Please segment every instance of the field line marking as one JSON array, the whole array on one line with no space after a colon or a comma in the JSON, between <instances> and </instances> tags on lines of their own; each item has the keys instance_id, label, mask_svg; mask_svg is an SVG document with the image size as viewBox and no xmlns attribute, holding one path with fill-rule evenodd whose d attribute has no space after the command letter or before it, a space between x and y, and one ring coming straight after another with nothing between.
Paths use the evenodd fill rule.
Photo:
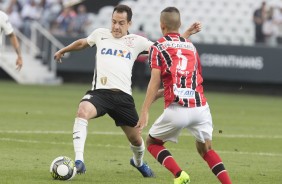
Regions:
<instances>
[{"instance_id":1,"label":"field line marking","mask_svg":"<svg viewBox=\"0 0 282 184\"><path fill-rule=\"evenodd\" d=\"M217 137L234 138L246 138L265 139L282 139L282 135L255 135L237 134L213 134L213 137ZM71 136L72 132L68 131L49 131L35 130L31 131L17 130L0 130L0 133L7 134L70 134ZM120 132L94 131L90 131L92 132L88 132L88 134L93 135L124 135L124 134L121 130ZM182 133L181 136L193 136L190 134L186 133ZM147 133L143 132L143 135L147 135Z\"/></svg>"},{"instance_id":2,"label":"field line marking","mask_svg":"<svg viewBox=\"0 0 282 184\"><path fill-rule=\"evenodd\" d=\"M21 139L5 138L0 138L0 141L7 142L13 142L24 143L39 144L43 144L62 145L73 145L72 142L53 142L45 141L47 142L42 141L30 140ZM245 155L263 156L276 157L282 157L282 154L278 153L257 152L249 152L231 151L223 151L217 150L218 153L225 154ZM87 146L96 147L110 148L129 149L129 146L116 145L106 144L87 144ZM178 151L182 151L186 149L172 148L170 148L170 150Z\"/></svg>"}]
</instances>

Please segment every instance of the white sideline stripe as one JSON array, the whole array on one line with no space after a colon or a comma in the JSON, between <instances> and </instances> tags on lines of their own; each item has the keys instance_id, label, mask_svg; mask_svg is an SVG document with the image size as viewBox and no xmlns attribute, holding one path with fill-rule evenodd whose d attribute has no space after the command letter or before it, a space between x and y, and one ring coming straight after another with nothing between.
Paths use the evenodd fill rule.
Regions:
<instances>
[{"instance_id":1,"label":"white sideline stripe","mask_svg":"<svg viewBox=\"0 0 282 184\"><path fill-rule=\"evenodd\" d=\"M269 139L282 139L282 135L271 135L273 136L265 135L254 135L236 134L222 134L218 135L213 134L213 137L217 137L234 138L250 138ZM72 134L72 132L68 131L44 131L38 130L30 131L12 130L0 130L0 133L11 134ZM107 132L91 131L93 132L88 132L88 134L95 135L124 135L124 133L122 132ZM192 136L191 134L183 133L182 132L181 136ZM148 134L143 132L144 136Z\"/></svg>"},{"instance_id":2,"label":"white sideline stripe","mask_svg":"<svg viewBox=\"0 0 282 184\"><path fill-rule=\"evenodd\" d=\"M32 140L18 139L4 138L0 138L0 141L13 142L25 143L38 144L45 144L64 145L73 145L72 143L68 142L48 142ZM264 156L275 157L282 157L282 154L276 153L257 152L249 152L231 151L219 151L217 150L218 153L225 154L244 155ZM129 146L113 145L109 144L103 145L105 144L87 144L87 146L109 148L116 148L125 149L129 149ZM170 148L170 150L181 151L186 150L184 149L174 148Z\"/></svg>"}]
</instances>

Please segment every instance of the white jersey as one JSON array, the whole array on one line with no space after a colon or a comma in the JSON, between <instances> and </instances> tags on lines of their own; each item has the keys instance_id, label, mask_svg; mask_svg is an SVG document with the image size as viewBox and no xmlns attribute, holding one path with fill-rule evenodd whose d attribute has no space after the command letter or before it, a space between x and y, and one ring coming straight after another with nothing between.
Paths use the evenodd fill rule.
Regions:
<instances>
[{"instance_id":1,"label":"white jersey","mask_svg":"<svg viewBox=\"0 0 282 184\"><path fill-rule=\"evenodd\" d=\"M94 73L92 85L92 90L97 89L118 89L128 94L132 95L131 84L132 68L135 61L137 57L140 53L144 51L148 51L150 47L153 43L147 39L141 36L133 34L129 34L120 38L114 38L112 35L111 30L102 28L99 28L94 31L87 37L87 41L90 46L96 45L97 49L96 58L96 66L94 70Z\"/></svg>"},{"instance_id":2,"label":"white jersey","mask_svg":"<svg viewBox=\"0 0 282 184\"><path fill-rule=\"evenodd\" d=\"M2 11L0 11L0 46L2 43L2 39L3 33L6 35L8 35L12 33L13 31L12 25L10 24L7 14L6 14Z\"/></svg>"}]
</instances>

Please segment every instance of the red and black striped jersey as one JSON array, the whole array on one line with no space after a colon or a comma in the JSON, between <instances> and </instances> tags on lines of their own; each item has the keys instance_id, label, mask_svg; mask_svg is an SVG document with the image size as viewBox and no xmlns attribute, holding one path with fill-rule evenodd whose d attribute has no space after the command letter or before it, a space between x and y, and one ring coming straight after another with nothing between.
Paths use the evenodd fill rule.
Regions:
<instances>
[{"instance_id":1,"label":"red and black striped jersey","mask_svg":"<svg viewBox=\"0 0 282 184\"><path fill-rule=\"evenodd\" d=\"M206 99L203 92L203 88L202 84L203 80L202 74L202 70L199 56L195 47L189 40L182 37L176 33L169 33L163 37L158 40L150 49L149 60L150 67L152 68L161 70L161 76L164 89L165 108L169 106L171 103L175 102L185 107L198 107L206 105Z\"/></svg>"}]
</instances>

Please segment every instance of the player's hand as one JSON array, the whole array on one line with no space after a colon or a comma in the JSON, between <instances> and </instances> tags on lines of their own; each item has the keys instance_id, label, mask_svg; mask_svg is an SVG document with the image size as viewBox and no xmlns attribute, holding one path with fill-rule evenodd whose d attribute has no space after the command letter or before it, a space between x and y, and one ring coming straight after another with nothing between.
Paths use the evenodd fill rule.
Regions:
<instances>
[{"instance_id":1,"label":"player's hand","mask_svg":"<svg viewBox=\"0 0 282 184\"><path fill-rule=\"evenodd\" d=\"M20 71L22 67L23 63L21 55L20 57L19 55L16 61L16 70Z\"/></svg>"},{"instance_id":2,"label":"player's hand","mask_svg":"<svg viewBox=\"0 0 282 184\"><path fill-rule=\"evenodd\" d=\"M142 113L139 118L139 121L138 121L136 126L135 127L140 129L140 131L147 126L149 117L148 113Z\"/></svg>"},{"instance_id":3,"label":"player's hand","mask_svg":"<svg viewBox=\"0 0 282 184\"><path fill-rule=\"evenodd\" d=\"M197 33L201 31L202 26L200 22L197 22L193 23L188 29L188 33L189 31L190 35Z\"/></svg>"},{"instance_id":4,"label":"player's hand","mask_svg":"<svg viewBox=\"0 0 282 184\"><path fill-rule=\"evenodd\" d=\"M62 59L61 59L64 55L62 52L58 51L57 51L54 56L54 60L57 62L62 63Z\"/></svg>"}]
</instances>

